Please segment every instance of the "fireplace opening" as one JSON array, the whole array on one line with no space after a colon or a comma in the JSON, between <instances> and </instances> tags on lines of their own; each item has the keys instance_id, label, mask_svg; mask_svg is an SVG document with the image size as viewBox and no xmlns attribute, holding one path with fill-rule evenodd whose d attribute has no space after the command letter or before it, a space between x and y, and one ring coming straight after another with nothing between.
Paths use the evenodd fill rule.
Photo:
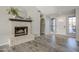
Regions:
<instances>
[{"instance_id":1,"label":"fireplace opening","mask_svg":"<svg viewBox=\"0 0 79 59\"><path fill-rule=\"evenodd\" d=\"M15 37L18 36L28 35L28 27L26 26L24 27L15 27Z\"/></svg>"}]
</instances>

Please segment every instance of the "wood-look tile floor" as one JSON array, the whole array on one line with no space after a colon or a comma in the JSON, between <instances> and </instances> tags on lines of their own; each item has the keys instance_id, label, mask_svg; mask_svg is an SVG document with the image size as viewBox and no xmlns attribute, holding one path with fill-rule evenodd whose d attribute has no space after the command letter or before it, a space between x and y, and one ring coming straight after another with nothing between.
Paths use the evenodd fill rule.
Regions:
<instances>
[{"instance_id":1,"label":"wood-look tile floor","mask_svg":"<svg viewBox=\"0 0 79 59\"><path fill-rule=\"evenodd\" d=\"M79 50L79 42L77 42L75 38L67 38L67 39L59 37L55 37L55 35L51 35L45 36L47 35L43 35L39 37L34 38L36 39L19 45L17 45L13 47L9 48L6 50L4 51L9 52L78 52Z\"/></svg>"}]
</instances>

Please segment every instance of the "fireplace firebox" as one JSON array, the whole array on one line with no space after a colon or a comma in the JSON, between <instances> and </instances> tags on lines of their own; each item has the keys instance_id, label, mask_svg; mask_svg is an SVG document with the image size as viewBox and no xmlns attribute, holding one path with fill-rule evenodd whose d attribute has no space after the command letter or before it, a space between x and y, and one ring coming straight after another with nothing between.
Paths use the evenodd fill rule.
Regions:
<instances>
[{"instance_id":1,"label":"fireplace firebox","mask_svg":"<svg viewBox=\"0 0 79 59\"><path fill-rule=\"evenodd\" d=\"M28 35L28 27L26 26L22 26L24 27L15 27L15 37L19 36Z\"/></svg>"}]
</instances>

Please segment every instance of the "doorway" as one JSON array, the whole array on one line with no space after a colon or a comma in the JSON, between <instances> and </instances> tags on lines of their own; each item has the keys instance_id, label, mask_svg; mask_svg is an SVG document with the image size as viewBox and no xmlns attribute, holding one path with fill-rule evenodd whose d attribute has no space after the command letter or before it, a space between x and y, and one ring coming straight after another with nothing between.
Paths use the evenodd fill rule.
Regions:
<instances>
[{"instance_id":1,"label":"doorway","mask_svg":"<svg viewBox=\"0 0 79 59\"><path fill-rule=\"evenodd\" d=\"M45 33L45 20L43 16L44 15L40 15L40 35L44 35Z\"/></svg>"},{"instance_id":2,"label":"doorway","mask_svg":"<svg viewBox=\"0 0 79 59\"><path fill-rule=\"evenodd\" d=\"M52 33L55 33L56 31L56 19L55 18L51 18L50 24L50 28L52 29L50 29Z\"/></svg>"},{"instance_id":3,"label":"doorway","mask_svg":"<svg viewBox=\"0 0 79 59\"><path fill-rule=\"evenodd\" d=\"M67 31L68 35L72 37L76 37L76 17L74 16L70 17L68 17L68 23L67 21L68 26L68 30Z\"/></svg>"}]
</instances>

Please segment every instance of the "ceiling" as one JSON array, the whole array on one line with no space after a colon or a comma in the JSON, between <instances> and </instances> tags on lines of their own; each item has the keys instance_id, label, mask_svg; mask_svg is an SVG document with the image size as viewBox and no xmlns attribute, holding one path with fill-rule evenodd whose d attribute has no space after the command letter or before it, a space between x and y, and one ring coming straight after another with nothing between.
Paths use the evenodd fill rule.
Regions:
<instances>
[{"instance_id":1,"label":"ceiling","mask_svg":"<svg viewBox=\"0 0 79 59\"><path fill-rule=\"evenodd\" d=\"M42 13L47 15L52 14L59 14L72 12L74 9L79 8L79 6L37 6L38 10L40 10Z\"/></svg>"}]
</instances>

